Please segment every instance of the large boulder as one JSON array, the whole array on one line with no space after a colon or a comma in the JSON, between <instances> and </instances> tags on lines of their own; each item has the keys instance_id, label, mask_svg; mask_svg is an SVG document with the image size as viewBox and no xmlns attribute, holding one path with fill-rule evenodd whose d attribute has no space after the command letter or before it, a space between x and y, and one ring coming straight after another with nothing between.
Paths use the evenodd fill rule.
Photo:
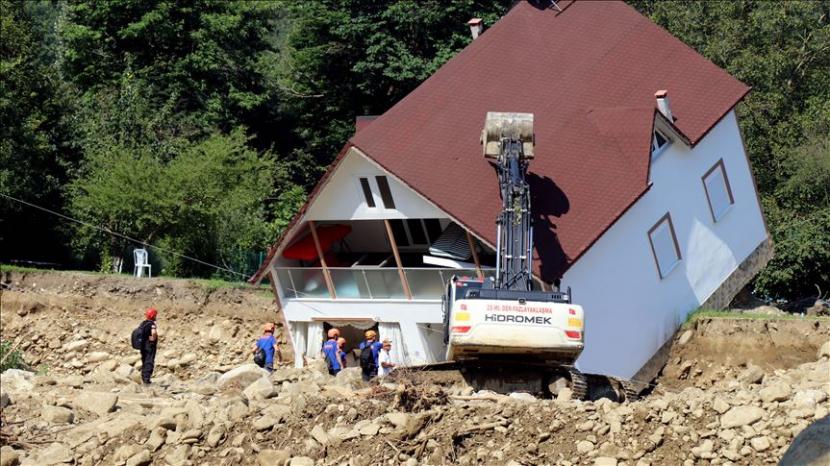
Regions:
<instances>
[{"instance_id":1,"label":"large boulder","mask_svg":"<svg viewBox=\"0 0 830 466\"><path fill-rule=\"evenodd\" d=\"M96 414L100 416L104 415L115 410L116 405L118 400L118 396L114 394L105 392L88 392L86 391L79 394L74 401L73 406Z\"/></svg>"},{"instance_id":2,"label":"large boulder","mask_svg":"<svg viewBox=\"0 0 830 466\"><path fill-rule=\"evenodd\" d=\"M288 462L290 458L290 454L288 450L282 450L267 449L260 451L257 455L257 464L260 466L282 466Z\"/></svg>"},{"instance_id":3,"label":"large boulder","mask_svg":"<svg viewBox=\"0 0 830 466\"><path fill-rule=\"evenodd\" d=\"M794 440L783 456L779 464L781 466L799 465L802 466L817 466L830 464L830 416L827 416L815 422L802 431Z\"/></svg>"},{"instance_id":4,"label":"large boulder","mask_svg":"<svg viewBox=\"0 0 830 466\"><path fill-rule=\"evenodd\" d=\"M20 462L20 455L19 451L14 449L10 446L7 445L0 448L0 466L17 466Z\"/></svg>"},{"instance_id":5,"label":"large boulder","mask_svg":"<svg viewBox=\"0 0 830 466\"><path fill-rule=\"evenodd\" d=\"M265 376L268 376L268 372L253 363L240 366L221 375L216 382L217 386L221 389L235 385L240 388L249 386L252 383Z\"/></svg>"},{"instance_id":6,"label":"large boulder","mask_svg":"<svg viewBox=\"0 0 830 466\"><path fill-rule=\"evenodd\" d=\"M85 348L89 345L89 341L82 339L74 341L68 343L63 346L63 350L67 353L81 350Z\"/></svg>"},{"instance_id":7,"label":"large boulder","mask_svg":"<svg viewBox=\"0 0 830 466\"><path fill-rule=\"evenodd\" d=\"M243 392L243 393L248 400L261 400L273 397L276 393L276 389L267 377L261 377L247 386Z\"/></svg>"},{"instance_id":8,"label":"large boulder","mask_svg":"<svg viewBox=\"0 0 830 466\"><path fill-rule=\"evenodd\" d=\"M52 443L52 444L36 453L34 464L42 465L44 466L68 463L72 462L74 455L67 445L60 443Z\"/></svg>"},{"instance_id":9,"label":"large boulder","mask_svg":"<svg viewBox=\"0 0 830 466\"><path fill-rule=\"evenodd\" d=\"M50 406L48 405L43 407L41 414L44 419L51 424L71 424L74 419L74 413L70 410L66 408L57 406Z\"/></svg>"},{"instance_id":10,"label":"large boulder","mask_svg":"<svg viewBox=\"0 0 830 466\"><path fill-rule=\"evenodd\" d=\"M790 397L792 389L789 384L782 382L775 383L763 388L759 392L760 398L766 403L777 402L787 401Z\"/></svg>"},{"instance_id":11,"label":"large boulder","mask_svg":"<svg viewBox=\"0 0 830 466\"><path fill-rule=\"evenodd\" d=\"M32 372L16 369L8 369L0 374L0 386L3 392L12 392L29 391L34 388L34 378L35 374Z\"/></svg>"},{"instance_id":12,"label":"large boulder","mask_svg":"<svg viewBox=\"0 0 830 466\"><path fill-rule=\"evenodd\" d=\"M720 419L721 427L725 429L750 425L761 419L765 412L762 408L751 406L738 406L732 408L723 415Z\"/></svg>"}]
</instances>

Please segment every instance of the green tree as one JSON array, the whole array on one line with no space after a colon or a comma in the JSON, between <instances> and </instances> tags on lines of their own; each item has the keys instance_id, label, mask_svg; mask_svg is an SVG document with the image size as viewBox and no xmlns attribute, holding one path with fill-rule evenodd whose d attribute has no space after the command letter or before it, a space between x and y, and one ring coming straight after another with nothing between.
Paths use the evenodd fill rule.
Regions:
<instances>
[{"instance_id":1,"label":"green tree","mask_svg":"<svg viewBox=\"0 0 830 466\"><path fill-rule=\"evenodd\" d=\"M126 146L117 142L88 154L83 174L72 185L72 209L75 215L89 223L162 248L154 251L155 258L160 260L162 272L172 275L211 275L214 270L196 262L182 260L182 254L238 271L246 265L246 255L264 248L269 240L269 225L265 218L266 198L272 193L274 176L273 159L269 154L259 154L247 145L248 139L242 130L235 130L230 135L214 134L199 142L181 142L176 145L176 153L168 161L154 152L153 147ZM107 265L137 245L132 242L101 232L91 226L81 226L78 232L78 248L102 252L102 264Z\"/></svg>"},{"instance_id":2,"label":"green tree","mask_svg":"<svg viewBox=\"0 0 830 466\"><path fill-rule=\"evenodd\" d=\"M504 13L512 2L508 0L466 0L436 1L394 0L386 2L366 0L314 0L303 2L285 2L286 14L292 27L288 30L278 69L273 75L279 78L269 84L283 93L283 110L295 120L294 132L298 142L291 159L303 162L296 172L298 182L311 185L353 132L355 116L381 114L412 90L471 41L466 21L475 16L484 18L487 24L492 24Z\"/></svg>"},{"instance_id":3,"label":"green tree","mask_svg":"<svg viewBox=\"0 0 830 466\"><path fill-rule=\"evenodd\" d=\"M65 45L64 63L67 75L87 99L94 100L97 92L113 88L127 72L145 83L151 92L149 99L156 106L169 108L182 135L199 137L215 129L227 132L241 125L263 131L264 145L273 144L276 127L260 126L263 120L274 120L275 97L263 85L263 72L274 59L278 41L277 4L273 2L252 2L215 0L171 1L117 0L105 2L82 0L70 4L67 23L62 32Z\"/></svg>"},{"instance_id":4,"label":"green tree","mask_svg":"<svg viewBox=\"0 0 830 466\"><path fill-rule=\"evenodd\" d=\"M36 7L40 4L0 0L0 99L0 192L53 209L61 210L64 202L63 188L79 158L79 152L73 144L74 139L72 121L66 116L72 107L70 96L57 71L44 51L43 41L46 33L38 17L34 16L28 7ZM4 198L0 202L0 233L3 243L16 246L0 248L0 258L5 260L21 258L40 260L52 260L65 258L61 245L63 240L56 219Z\"/></svg>"}]
</instances>

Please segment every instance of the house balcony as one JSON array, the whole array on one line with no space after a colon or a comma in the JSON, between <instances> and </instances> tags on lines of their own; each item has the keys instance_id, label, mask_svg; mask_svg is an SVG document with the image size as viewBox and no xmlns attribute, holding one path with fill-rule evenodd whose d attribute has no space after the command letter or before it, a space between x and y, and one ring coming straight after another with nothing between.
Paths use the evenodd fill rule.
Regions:
<instances>
[{"instance_id":1,"label":"house balcony","mask_svg":"<svg viewBox=\"0 0 830 466\"><path fill-rule=\"evenodd\" d=\"M452 276L467 277L478 277L478 271L473 268L469 269L422 267L406 267L399 270L394 267L374 267L357 266L353 267L327 267L333 287L334 297L330 292L326 283L325 270L321 267L277 267L273 269L276 275L281 296L290 300L326 300L330 299L343 300L406 300L439 301L444 293L446 284ZM486 278L495 276L495 270L491 268L481 268L482 275ZM405 280L402 280L401 271ZM407 294L406 285L409 290Z\"/></svg>"},{"instance_id":2,"label":"house balcony","mask_svg":"<svg viewBox=\"0 0 830 466\"><path fill-rule=\"evenodd\" d=\"M447 283L454 275L484 279L495 276L495 257L492 250L481 244L462 228L447 219L440 218L428 219L400 219L317 221L306 222L272 265L271 275L279 298L286 301L297 300L318 301L322 300L355 301L376 300L439 302Z\"/></svg>"}]
</instances>

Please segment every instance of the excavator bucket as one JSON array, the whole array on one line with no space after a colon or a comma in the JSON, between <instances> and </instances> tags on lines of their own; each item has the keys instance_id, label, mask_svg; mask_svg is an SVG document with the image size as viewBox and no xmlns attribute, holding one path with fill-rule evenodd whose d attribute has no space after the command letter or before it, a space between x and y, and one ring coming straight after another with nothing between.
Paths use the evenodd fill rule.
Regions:
<instances>
[{"instance_id":1,"label":"excavator bucket","mask_svg":"<svg viewBox=\"0 0 830 466\"><path fill-rule=\"evenodd\" d=\"M501 153L503 139L517 139L522 142L524 159L532 159L534 155L534 149L535 139L533 129L534 116L530 113L487 112L485 125L482 131L481 142L483 146L483 153L486 158L498 158Z\"/></svg>"}]
</instances>

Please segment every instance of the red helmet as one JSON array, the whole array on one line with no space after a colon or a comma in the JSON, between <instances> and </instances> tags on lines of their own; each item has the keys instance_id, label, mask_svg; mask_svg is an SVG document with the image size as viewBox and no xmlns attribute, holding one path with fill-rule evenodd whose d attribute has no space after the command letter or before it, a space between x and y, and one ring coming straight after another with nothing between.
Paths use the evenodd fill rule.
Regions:
<instances>
[{"instance_id":1,"label":"red helmet","mask_svg":"<svg viewBox=\"0 0 830 466\"><path fill-rule=\"evenodd\" d=\"M157 316L158 313L156 309L151 307L146 310L145 315L146 319L151 320L155 320Z\"/></svg>"}]
</instances>

